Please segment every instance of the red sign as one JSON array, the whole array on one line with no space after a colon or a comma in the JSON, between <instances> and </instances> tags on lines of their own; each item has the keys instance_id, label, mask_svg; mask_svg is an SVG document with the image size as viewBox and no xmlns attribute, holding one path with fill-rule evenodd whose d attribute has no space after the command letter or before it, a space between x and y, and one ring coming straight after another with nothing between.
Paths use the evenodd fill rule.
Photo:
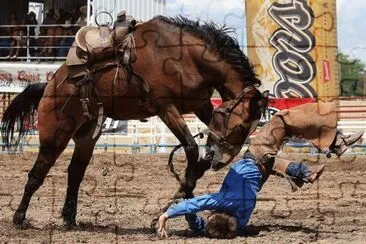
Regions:
<instances>
[{"instance_id":1,"label":"red sign","mask_svg":"<svg viewBox=\"0 0 366 244\"><path fill-rule=\"evenodd\" d=\"M273 107L278 109L281 110L286 109L297 106L303 104L307 103L311 103L315 102L315 99L313 98L270 98L269 101L269 107ZM212 97L211 102L215 108L222 104L222 102L221 98L213 98Z\"/></svg>"},{"instance_id":2,"label":"red sign","mask_svg":"<svg viewBox=\"0 0 366 244\"><path fill-rule=\"evenodd\" d=\"M276 108L280 110L287 109L307 103L311 103L315 102L315 99L313 98L270 98L269 101L269 106L272 107Z\"/></svg>"},{"instance_id":3,"label":"red sign","mask_svg":"<svg viewBox=\"0 0 366 244\"><path fill-rule=\"evenodd\" d=\"M222 99L220 98L211 98L211 102L214 108L218 107L219 106L222 104Z\"/></svg>"}]
</instances>

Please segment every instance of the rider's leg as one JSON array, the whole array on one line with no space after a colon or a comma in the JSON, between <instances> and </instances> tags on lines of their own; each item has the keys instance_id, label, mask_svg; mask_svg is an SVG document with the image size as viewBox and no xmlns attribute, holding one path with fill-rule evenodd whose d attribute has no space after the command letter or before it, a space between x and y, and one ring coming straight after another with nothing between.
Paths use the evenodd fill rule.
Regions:
<instances>
[{"instance_id":1,"label":"rider's leg","mask_svg":"<svg viewBox=\"0 0 366 244\"><path fill-rule=\"evenodd\" d=\"M295 179L306 183L312 183L316 181L319 178L322 173L324 169L324 164L320 165L313 166L309 166L306 164L302 162L299 163L295 162L291 162L286 169L286 174Z\"/></svg>"},{"instance_id":2,"label":"rider's leg","mask_svg":"<svg viewBox=\"0 0 366 244\"><path fill-rule=\"evenodd\" d=\"M324 170L324 165L310 166L305 163L301 162L300 163L280 158L276 158L272 168L275 173L279 174L288 179L294 191L303 186L304 183L314 183L320 177Z\"/></svg>"}]
</instances>

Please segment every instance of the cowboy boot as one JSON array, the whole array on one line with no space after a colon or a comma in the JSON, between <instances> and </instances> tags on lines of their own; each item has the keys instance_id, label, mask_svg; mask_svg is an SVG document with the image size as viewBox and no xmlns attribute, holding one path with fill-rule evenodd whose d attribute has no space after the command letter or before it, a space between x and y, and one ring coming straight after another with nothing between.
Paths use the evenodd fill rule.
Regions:
<instances>
[{"instance_id":1,"label":"cowboy boot","mask_svg":"<svg viewBox=\"0 0 366 244\"><path fill-rule=\"evenodd\" d=\"M333 152L339 157L347 150L348 146L355 144L363 135L364 131L360 131L356 133L351 135L344 135L343 133L339 132L337 132L336 136L331 146L330 147L331 152Z\"/></svg>"},{"instance_id":2,"label":"cowboy boot","mask_svg":"<svg viewBox=\"0 0 366 244\"><path fill-rule=\"evenodd\" d=\"M321 175L324 171L325 165L323 164L321 165L313 166L309 166L309 170L308 171L305 178L303 180L308 183L313 183L317 180L318 180Z\"/></svg>"}]
</instances>

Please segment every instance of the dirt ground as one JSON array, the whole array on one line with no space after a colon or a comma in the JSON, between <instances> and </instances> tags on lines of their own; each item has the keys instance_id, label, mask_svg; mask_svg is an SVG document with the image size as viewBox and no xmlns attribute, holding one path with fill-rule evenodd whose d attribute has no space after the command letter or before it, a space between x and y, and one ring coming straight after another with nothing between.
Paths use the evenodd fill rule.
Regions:
<instances>
[{"instance_id":1,"label":"dirt ground","mask_svg":"<svg viewBox=\"0 0 366 244\"><path fill-rule=\"evenodd\" d=\"M96 153L87 171L80 191L77 220L78 228L71 230L66 229L60 216L66 190L67 168L71 153L62 155L50 172L44 184L33 197L27 215L27 229L16 228L11 222L12 216L21 198L28 173L36 158L36 153L25 153L21 155L0 154L0 243L29 242L38 243L110 243L160 241L150 229L150 222L159 212L159 208L165 204L179 186L167 170L167 155L129 155L110 152L111 153ZM167 242L178 243L238 242L243 243L305 243L309 242L330 243L363 243L366 239L366 161L364 156L345 156L342 160L318 158L309 154L287 155L295 159L306 159L315 163L324 162L327 168L320 181L307 189L292 193L289 185L283 178L271 177L262 190L259 196L256 209L249 223L246 236L239 237L234 240L218 241L194 236L187 228L184 218L177 218L168 221L170 237ZM218 172L208 172L198 184L196 194L212 192L218 189L228 168ZM178 155L176 166L181 172L184 166L183 157Z\"/></svg>"}]
</instances>

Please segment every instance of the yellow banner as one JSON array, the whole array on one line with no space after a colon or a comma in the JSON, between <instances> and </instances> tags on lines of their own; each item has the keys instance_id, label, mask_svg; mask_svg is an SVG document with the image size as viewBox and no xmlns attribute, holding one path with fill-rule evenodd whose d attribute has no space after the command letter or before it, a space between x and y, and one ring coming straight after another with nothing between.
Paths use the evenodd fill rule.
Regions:
<instances>
[{"instance_id":1,"label":"yellow banner","mask_svg":"<svg viewBox=\"0 0 366 244\"><path fill-rule=\"evenodd\" d=\"M295 97L311 97L329 100L339 95L339 68L337 60L336 0L246 0L246 15L248 47L248 54L250 61L254 64L259 77L263 82L264 88L269 90L274 97L282 98Z\"/></svg>"}]
</instances>

